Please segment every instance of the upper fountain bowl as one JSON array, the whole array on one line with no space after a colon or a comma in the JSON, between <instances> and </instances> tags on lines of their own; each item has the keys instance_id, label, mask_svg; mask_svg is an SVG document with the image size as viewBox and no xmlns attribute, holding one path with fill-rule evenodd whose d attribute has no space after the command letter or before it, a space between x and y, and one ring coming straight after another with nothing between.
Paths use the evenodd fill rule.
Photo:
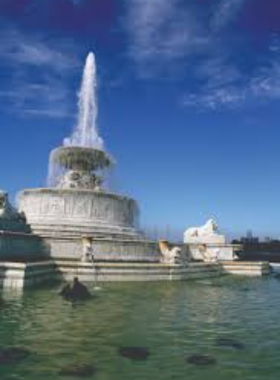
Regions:
<instances>
[{"instance_id":1,"label":"upper fountain bowl","mask_svg":"<svg viewBox=\"0 0 280 380\"><path fill-rule=\"evenodd\" d=\"M79 171L85 171L90 172L110 167L112 165L112 161L109 157L104 151L93 148L86 147L72 146L68 146L66 147L61 147L54 149L51 153L51 158L53 162L63 167L68 170Z\"/></svg>"}]
</instances>

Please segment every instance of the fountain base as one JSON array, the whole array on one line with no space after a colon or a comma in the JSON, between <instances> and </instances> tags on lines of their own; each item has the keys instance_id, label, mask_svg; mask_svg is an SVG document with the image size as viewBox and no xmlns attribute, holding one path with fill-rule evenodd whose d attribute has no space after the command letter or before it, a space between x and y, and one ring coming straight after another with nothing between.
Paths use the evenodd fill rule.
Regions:
<instances>
[{"instance_id":1,"label":"fountain base","mask_svg":"<svg viewBox=\"0 0 280 380\"><path fill-rule=\"evenodd\" d=\"M44 188L24 190L21 194L19 207L20 211L24 212L33 232L43 238L50 247L50 256L58 258L80 259L83 251L82 238L87 237L92 238L94 255L101 260L128 261L159 261L160 254L156 243L147 241L137 228L138 218L138 207L136 202L132 199L122 196L102 191L74 189Z\"/></svg>"}]
</instances>

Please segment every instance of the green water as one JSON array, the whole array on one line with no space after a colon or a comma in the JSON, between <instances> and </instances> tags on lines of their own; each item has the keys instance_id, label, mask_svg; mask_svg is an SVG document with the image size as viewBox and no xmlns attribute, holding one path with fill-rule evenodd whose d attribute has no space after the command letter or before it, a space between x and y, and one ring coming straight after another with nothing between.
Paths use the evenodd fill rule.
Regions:
<instances>
[{"instance_id":1,"label":"green water","mask_svg":"<svg viewBox=\"0 0 280 380\"><path fill-rule=\"evenodd\" d=\"M280 372L280 281L272 278L256 279L243 279L232 277L225 277L215 280L207 280L199 282L103 284L97 298L81 305L72 305L62 300L57 294L58 288L27 291L22 295L12 292L4 293L5 305L0 308L0 346L20 346L29 349L32 353L27 359L17 364L9 365L0 365L0 380L12 380L54 380L66 378L58 374L61 368L74 363L85 363L94 365L98 371L88 379L104 380L159 379L191 379L195 380L206 379L251 379L279 379ZM143 346L149 349L150 355L146 361L139 362L121 357L118 350L120 346ZM215 365L203 367L187 363L186 358L197 353L211 355L218 361ZM246 345L241 351L230 347L218 347L216 340L221 337L229 337Z\"/></svg>"}]
</instances>

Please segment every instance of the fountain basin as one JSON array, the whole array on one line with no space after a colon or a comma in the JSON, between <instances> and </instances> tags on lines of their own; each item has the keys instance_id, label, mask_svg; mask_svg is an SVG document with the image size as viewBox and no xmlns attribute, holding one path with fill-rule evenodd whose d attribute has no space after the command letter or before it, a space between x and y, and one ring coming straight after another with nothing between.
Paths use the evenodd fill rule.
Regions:
<instances>
[{"instance_id":1,"label":"fountain basin","mask_svg":"<svg viewBox=\"0 0 280 380\"><path fill-rule=\"evenodd\" d=\"M69 147L60 147L56 149L51 152L51 160L68 170L83 171L93 171L99 169L103 169L108 167L113 163L105 152L100 150L86 147L72 146Z\"/></svg>"},{"instance_id":2,"label":"fountain basin","mask_svg":"<svg viewBox=\"0 0 280 380\"><path fill-rule=\"evenodd\" d=\"M42 188L24 190L19 196L19 210L24 212L33 232L44 238L50 248L51 257L80 258L82 254L82 238L86 236L93 238L93 247L95 256L101 260L128 261L159 261L160 254L156 242L148 242L138 229L138 218L139 212L137 203L133 199L111 193L91 190L73 189Z\"/></svg>"},{"instance_id":3,"label":"fountain basin","mask_svg":"<svg viewBox=\"0 0 280 380\"><path fill-rule=\"evenodd\" d=\"M28 221L33 231L38 231L42 229L49 230L49 233L56 235L66 231L67 236L71 231L74 237L77 232L79 235L90 233L113 236L119 235L120 237L139 238L140 235L136 228L138 223L138 207L136 202L132 199L111 193L94 191L95 190L69 189L61 189L41 188L39 189L28 189L23 191L20 195L19 210L24 212Z\"/></svg>"}]
</instances>

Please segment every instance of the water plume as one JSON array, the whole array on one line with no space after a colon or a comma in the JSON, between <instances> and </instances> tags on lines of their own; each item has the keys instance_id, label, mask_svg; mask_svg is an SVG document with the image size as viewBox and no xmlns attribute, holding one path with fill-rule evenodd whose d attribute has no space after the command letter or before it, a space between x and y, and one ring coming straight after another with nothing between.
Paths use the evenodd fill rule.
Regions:
<instances>
[{"instance_id":1,"label":"water plume","mask_svg":"<svg viewBox=\"0 0 280 380\"><path fill-rule=\"evenodd\" d=\"M78 106L79 110L78 117L78 122L71 137L64 139L64 146L77 146L88 147L103 150L104 146L103 140L98 135L97 119L98 113L97 90L97 84L96 63L94 54L90 51L86 59L81 86L78 96Z\"/></svg>"}]
</instances>

